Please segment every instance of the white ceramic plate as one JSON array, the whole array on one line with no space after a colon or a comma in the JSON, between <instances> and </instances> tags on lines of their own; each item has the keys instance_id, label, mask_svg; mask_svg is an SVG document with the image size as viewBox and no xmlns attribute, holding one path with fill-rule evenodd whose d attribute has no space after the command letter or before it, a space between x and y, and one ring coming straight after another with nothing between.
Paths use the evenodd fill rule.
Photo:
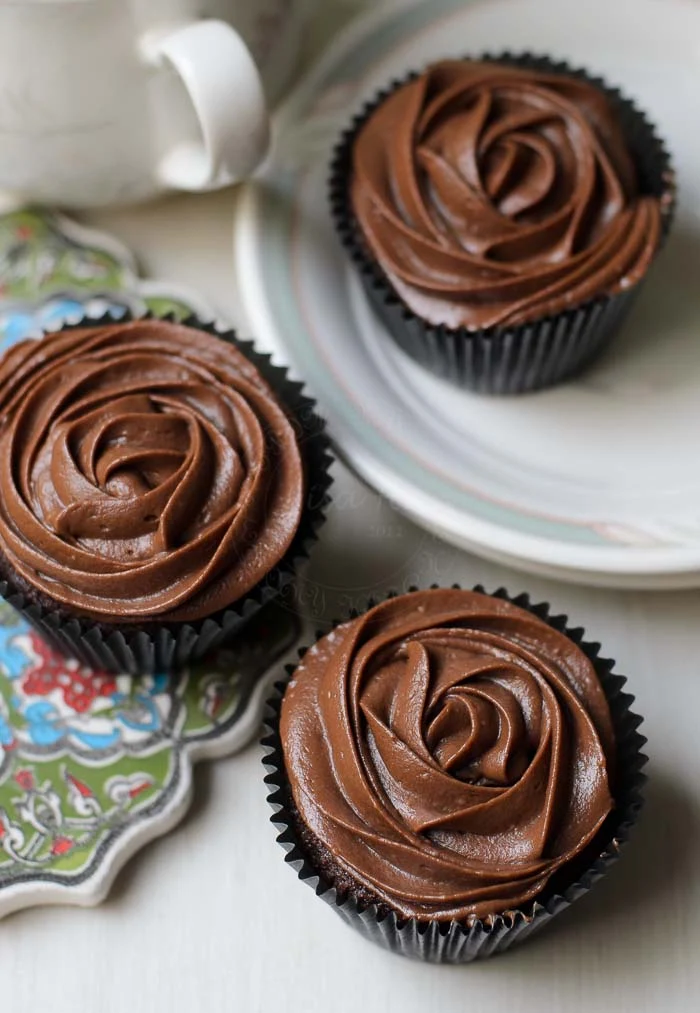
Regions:
<instances>
[{"instance_id":1,"label":"white ceramic plate","mask_svg":"<svg viewBox=\"0 0 700 1013\"><path fill-rule=\"evenodd\" d=\"M614 586L671 587L700 586L700 131L700 2L693 0L433 0L373 13L351 26L289 100L278 121L275 147L261 180L248 187L239 204L235 249L239 285L249 322L257 339L289 360L318 397L341 455L364 479L414 519L459 546L522 568L575 581ZM525 397L492 399L464 393L424 372L394 346L370 311L357 280L334 235L327 207L326 184L330 151L344 124L369 96L393 78L439 57L506 48L543 52L577 62L619 84L649 111L670 145L680 174L680 210L672 239L623 334L608 355L582 378L550 391Z\"/></svg>"}]
</instances>

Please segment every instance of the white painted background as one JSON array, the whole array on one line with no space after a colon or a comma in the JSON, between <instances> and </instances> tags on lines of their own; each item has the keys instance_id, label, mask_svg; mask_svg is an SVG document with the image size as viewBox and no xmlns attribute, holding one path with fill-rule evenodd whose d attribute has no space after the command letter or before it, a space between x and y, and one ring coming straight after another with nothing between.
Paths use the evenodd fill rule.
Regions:
<instances>
[{"instance_id":1,"label":"white painted background","mask_svg":"<svg viewBox=\"0 0 700 1013\"><path fill-rule=\"evenodd\" d=\"M270 823L257 744L240 756L198 770L195 806L183 826L133 860L119 878L109 901L96 910L41 909L20 913L0 923L0 1006L6 1010L99 1013L205 1013L458 1013L608 1013L682 1013L695 1008L700 988L699 934L700 925L700 593L656 594L597 592L531 578L463 555L422 533L339 469L337 502L306 584L320 622L348 599L359 602L374 588L400 587L416 579L526 589L572 615L631 678L652 756L647 809L627 853L606 880L532 943L482 965L460 968L424 967L384 953L348 929L285 865ZM231 317L237 314L231 267L232 193L172 199L144 208L86 216L86 221L114 232L137 251L148 274L193 285ZM324 1L314 46L358 3Z\"/></svg>"}]
</instances>

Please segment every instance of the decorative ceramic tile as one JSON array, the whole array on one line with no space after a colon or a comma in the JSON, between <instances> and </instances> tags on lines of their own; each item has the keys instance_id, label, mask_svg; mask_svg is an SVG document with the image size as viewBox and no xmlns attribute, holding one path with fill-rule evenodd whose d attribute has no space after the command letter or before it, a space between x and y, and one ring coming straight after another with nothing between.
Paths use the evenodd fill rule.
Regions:
<instances>
[{"instance_id":1,"label":"decorative ceramic tile","mask_svg":"<svg viewBox=\"0 0 700 1013\"><path fill-rule=\"evenodd\" d=\"M281 605L267 605L236 644L235 656L223 650L210 660L172 676L116 676L87 670L50 649L24 619L0 599L0 915L39 903L94 904L103 898L119 868L144 843L170 829L184 814L191 795L193 761L229 754L245 745L257 731L269 680L265 676L271 664L292 647L298 637L297 618ZM89 231L54 213L28 209L0 216L0 350L82 314L137 312L214 315L199 299L177 288L146 282L138 278L133 256L111 237Z\"/></svg>"},{"instance_id":2,"label":"decorative ceramic tile","mask_svg":"<svg viewBox=\"0 0 700 1013\"><path fill-rule=\"evenodd\" d=\"M209 661L172 675L134 677L89 671L53 651L8 604L0 602L0 916L35 903L96 903L104 897L118 869L137 848L171 828L184 815L191 795L193 761L232 753L247 743L257 730L269 680L264 677L271 663L293 645L298 635L295 617L281 606L268 606L255 618L233 654L221 651Z\"/></svg>"},{"instance_id":3,"label":"decorative ceramic tile","mask_svg":"<svg viewBox=\"0 0 700 1013\"><path fill-rule=\"evenodd\" d=\"M0 215L0 350L27 336L38 337L43 329L56 327L64 321L85 314L99 316L110 310L117 316L128 310L135 313L149 310L158 315L173 313L180 318L193 313L210 320L216 314L198 296L178 286L148 281L139 277L134 257L128 249L111 236L88 229L59 214L50 211L28 208Z\"/></svg>"}]
</instances>

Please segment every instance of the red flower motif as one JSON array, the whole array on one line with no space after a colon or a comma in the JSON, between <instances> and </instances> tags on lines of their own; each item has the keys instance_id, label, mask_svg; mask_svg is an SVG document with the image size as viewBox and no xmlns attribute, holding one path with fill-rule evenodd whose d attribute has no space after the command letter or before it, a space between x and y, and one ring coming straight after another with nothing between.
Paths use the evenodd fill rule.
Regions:
<instances>
[{"instance_id":1,"label":"red flower motif","mask_svg":"<svg viewBox=\"0 0 700 1013\"><path fill-rule=\"evenodd\" d=\"M25 241L32 238L34 234L34 230L32 227L25 225L21 225L16 228L16 232L15 233L18 240Z\"/></svg>"},{"instance_id":2,"label":"red flower motif","mask_svg":"<svg viewBox=\"0 0 700 1013\"><path fill-rule=\"evenodd\" d=\"M59 836L54 841L51 850L51 855L60 856L67 853L74 847L75 842L68 838Z\"/></svg>"},{"instance_id":3,"label":"red flower motif","mask_svg":"<svg viewBox=\"0 0 700 1013\"><path fill-rule=\"evenodd\" d=\"M31 771L26 769L22 769L15 772L14 779L21 788L26 791L32 791L35 787L35 782L34 777Z\"/></svg>"},{"instance_id":4,"label":"red flower motif","mask_svg":"<svg viewBox=\"0 0 700 1013\"><path fill-rule=\"evenodd\" d=\"M91 798L95 795L90 788L83 782L78 779L73 775L66 771L65 775L66 779L76 790L83 798Z\"/></svg>"},{"instance_id":5,"label":"red flower motif","mask_svg":"<svg viewBox=\"0 0 700 1013\"><path fill-rule=\"evenodd\" d=\"M134 799L139 795L151 787L151 783L147 781L138 783L129 789L129 798Z\"/></svg>"},{"instance_id":6,"label":"red flower motif","mask_svg":"<svg viewBox=\"0 0 700 1013\"><path fill-rule=\"evenodd\" d=\"M115 678L107 673L81 668L70 669L62 657L51 650L38 635L31 633L30 637L33 651L39 658L23 677L22 688L26 694L46 696L55 690L60 690L66 705L78 713L87 712L96 698L108 696L116 692L117 686Z\"/></svg>"}]
</instances>

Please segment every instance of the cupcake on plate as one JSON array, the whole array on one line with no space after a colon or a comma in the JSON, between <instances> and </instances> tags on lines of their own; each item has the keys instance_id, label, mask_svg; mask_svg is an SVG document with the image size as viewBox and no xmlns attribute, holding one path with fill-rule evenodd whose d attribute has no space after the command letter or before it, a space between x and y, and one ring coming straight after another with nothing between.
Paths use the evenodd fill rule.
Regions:
<instances>
[{"instance_id":1,"label":"cupcake on plate","mask_svg":"<svg viewBox=\"0 0 700 1013\"><path fill-rule=\"evenodd\" d=\"M142 672L164 670L192 661L230 638L263 603L283 591L316 537L327 500L329 455L323 425L301 388L248 344L191 319L183 324L149 318L119 321L86 322L11 348L0 362L0 592L57 646L88 664L114 671Z\"/></svg>"},{"instance_id":2,"label":"cupcake on plate","mask_svg":"<svg viewBox=\"0 0 700 1013\"><path fill-rule=\"evenodd\" d=\"M599 80L548 59L506 54L502 57L443 61L393 86L369 104L342 138L334 156L331 184L332 213L341 238L355 260L370 301L392 337L409 355L432 371L470 389L493 393L516 393L548 386L575 374L595 356L619 327L669 232L675 201L675 181L668 154L648 120L631 102Z\"/></svg>"},{"instance_id":3,"label":"cupcake on plate","mask_svg":"<svg viewBox=\"0 0 700 1013\"><path fill-rule=\"evenodd\" d=\"M305 652L271 703L267 783L288 858L337 912L365 936L396 952L430 961L463 962L503 951L538 928L592 886L616 858L640 807L644 740L636 731L640 721L629 710L632 698L620 691L625 680L611 673L613 664L598 657L598 646L584 643L582 630L568 628L566 617L551 617L547 605L533 606L525 595L511 601L505 593L433 588L393 597L340 624Z\"/></svg>"}]
</instances>

